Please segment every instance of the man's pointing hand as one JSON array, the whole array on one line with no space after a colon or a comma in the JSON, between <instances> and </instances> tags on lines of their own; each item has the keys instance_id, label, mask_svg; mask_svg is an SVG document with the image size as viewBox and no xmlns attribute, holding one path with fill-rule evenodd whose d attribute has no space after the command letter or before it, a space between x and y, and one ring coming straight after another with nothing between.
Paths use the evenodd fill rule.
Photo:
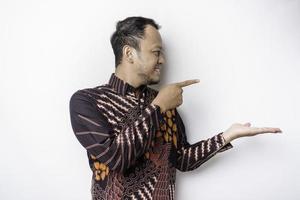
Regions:
<instances>
[{"instance_id":1,"label":"man's pointing hand","mask_svg":"<svg viewBox=\"0 0 300 200\"><path fill-rule=\"evenodd\" d=\"M183 89L181 88L197 83L201 81L198 79L190 79L192 80L188 80L171 84L169 84L163 87L159 92L156 97L152 102L152 104L158 105L161 109L162 112L164 112L170 109L176 108L176 107L180 106L183 102L183 96L182 98Z\"/></svg>"},{"instance_id":2,"label":"man's pointing hand","mask_svg":"<svg viewBox=\"0 0 300 200\"><path fill-rule=\"evenodd\" d=\"M184 87L197 83L201 81L198 79L191 79L193 80L188 80L176 83L174 84L176 84L180 87Z\"/></svg>"}]
</instances>

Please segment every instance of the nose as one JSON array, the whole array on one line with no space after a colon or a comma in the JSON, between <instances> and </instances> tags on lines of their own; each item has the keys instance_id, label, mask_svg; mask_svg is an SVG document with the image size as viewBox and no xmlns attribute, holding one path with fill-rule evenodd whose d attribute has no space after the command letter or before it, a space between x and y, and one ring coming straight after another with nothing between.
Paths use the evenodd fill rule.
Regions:
<instances>
[{"instance_id":1,"label":"nose","mask_svg":"<svg viewBox=\"0 0 300 200\"><path fill-rule=\"evenodd\" d=\"M165 54L164 56L163 52L161 52L159 57L158 62L160 64L165 64Z\"/></svg>"}]
</instances>

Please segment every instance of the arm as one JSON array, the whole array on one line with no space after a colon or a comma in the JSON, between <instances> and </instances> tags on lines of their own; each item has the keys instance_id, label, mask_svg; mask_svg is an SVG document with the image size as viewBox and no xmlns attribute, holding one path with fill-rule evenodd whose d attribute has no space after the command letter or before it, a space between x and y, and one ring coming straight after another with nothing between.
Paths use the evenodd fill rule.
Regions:
<instances>
[{"instance_id":1,"label":"arm","mask_svg":"<svg viewBox=\"0 0 300 200\"><path fill-rule=\"evenodd\" d=\"M120 132L116 132L108 122L106 118L98 107L97 102L82 91L78 91L72 95L69 106L72 126L74 132L81 145L93 156L102 163L108 166L110 170L113 170L123 172L135 163L136 159L138 158L146 152L150 145L155 132L158 128L163 118L161 114L159 106L152 104L149 105L142 111L140 116L121 130Z\"/></svg>"},{"instance_id":2,"label":"arm","mask_svg":"<svg viewBox=\"0 0 300 200\"><path fill-rule=\"evenodd\" d=\"M176 122L178 126L178 132L180 143L178 147L177 156L178 156L177 160L177 164L176 168L182 171L190 171L195 169L211 158L219 152L222 152L227 150L233 148L232 144L225 140L223 136L223 132L220 133L206 140L202 140L196 143L191 145L187 141L184 124L179 114L175 108L176 114Z\"/></svg>"}]
</instances>

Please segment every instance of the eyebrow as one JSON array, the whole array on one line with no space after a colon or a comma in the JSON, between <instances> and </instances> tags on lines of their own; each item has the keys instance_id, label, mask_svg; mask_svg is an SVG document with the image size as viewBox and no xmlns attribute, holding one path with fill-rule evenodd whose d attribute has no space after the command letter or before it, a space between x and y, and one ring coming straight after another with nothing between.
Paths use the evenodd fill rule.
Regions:
<instances>
[{"instance_id":1,"label":"eyebrow","mask_svg":"<svg viewBox=\"0 0 300 200\"><path fill-rule=\"evenodd\" d=\"M156 45L152 48L160 48L158 49L163 50L164 48L163 47L159 45Z\"/></svg>"}]
</instances>

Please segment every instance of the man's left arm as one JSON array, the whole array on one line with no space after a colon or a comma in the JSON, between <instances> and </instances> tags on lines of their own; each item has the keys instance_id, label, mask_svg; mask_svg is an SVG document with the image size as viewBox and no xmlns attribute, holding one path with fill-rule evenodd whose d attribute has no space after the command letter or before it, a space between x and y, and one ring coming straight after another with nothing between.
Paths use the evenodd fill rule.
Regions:
<instances>
[{"instance_id":1,"label":"man's left arm","mask_svg":"<svg viewBox=\"0 0 300 200\"><path fill-rule=\"evenodd\" d=\"M177 133L179 138L178 142L177 157L177 163L176 168L182 171L190 171L195 169L211 158L218 153L233 148L232 144L224 139L222 132L212 137L205 140L202 140L192 145L188 143L186 136L185 127L183 122L179 114L175 108L176 115Z\"/></svg>"}]
</instances>

